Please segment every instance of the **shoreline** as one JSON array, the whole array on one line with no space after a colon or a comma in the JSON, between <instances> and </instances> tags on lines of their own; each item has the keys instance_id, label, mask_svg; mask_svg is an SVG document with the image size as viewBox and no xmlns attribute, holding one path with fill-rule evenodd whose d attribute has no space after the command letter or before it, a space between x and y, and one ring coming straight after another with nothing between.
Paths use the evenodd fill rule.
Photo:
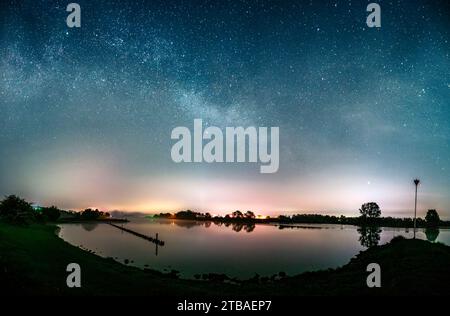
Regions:
<instances>
[{"instance_id":1,"label":"shoreline","mask_svg":"<svg viewBox=\"0 0 450 316\"><path fill-rule=\"evenodd\" d=\"M142 269L124 265L110 258L104 258L81 249L66 242L57 235L55 225L32 225L28 227L19 227L0 223L0 275L6 288L16 294L27 294L31 293L69 295L115 295L190 296L195 295L216 296L232 295L241 296L264 295L274 296L289 295L345 295L382 294L391 295L421 292L425 293L432 288L430 293L443 294L450 294L450 247L437 243L430 243L426 241L399 238L385 245L377 246L361 252L339 268L304 273L293 276L282 276L278 279L253 278L236 284L230 284L221 274L211 274L209 280L180 279L175 276L149 269ZM379 262L383 269L384 286L379 289L368 289L365 284L367 262ZM71 262L78 262L82 268L83 287L79 289L70 289L65 286L66 265ZM415 274L418 279L413 282L416 286L411 287L411 277Z\"/></svg>"},{"instance_id":2,"label":"shoreline","mask_svg":"<svg viewBox=\"0 0 450 316\"><path fill-rule=\"evenodd\" d=\"M154 268L154 271L168 275L175 276L180 279L196 281L201 280L220 280L238 284L253 280L256 274L262 279L279 279L279 273L290 277L299 275L305 273L316 272L325 269L336 269L340 265L322 265L320 268L302 269L295 271L286 271L282 269L278 270L274 269L271 273L261 274L256 271L245 276L229 275L218 270L213 270L209 272L205 272L201 270L185 274L182 268L175 269L171 268L158 269ZM315 224L311 223L303 224L284 224L265 222L263 223L255 223L252 225L271 226L280 230L287 229L296 229L335 230L347 229L356 230L360 228L358 225L342 224L327 224L321 223ZM148 264L136 264L127 256L117 257L109 254L117 262L125 266L131 266L143 270L151 269ZM136 232L110 223L106 223L131 234L162 246L164 246L164 241L142 234ZM163 219L155 219L169 224L174 221L190 222L192 226L203 226L208 221L203 221L184 219ZM388 231L404 232L412 234L412 228L402 227L376 227ZM85 247L80 247L65 240L71 245L92 253L104 258L109 258L103 255L93 248ZM422 233L418 239L432 241L426 234L429 228L423 227L419 227L416 231ZM363 251L367 250L370 246L362 245ZM144 217L136 217L136 219L143 219L148 220ZM379 243L382 245L389 243L389 238L387 242ZM245 223L239 222L240 225L248 225ZM347 261L341 261L341 266ZM403 235L404 239L410 237ZM231 228L234 223L229 223ZM58 234L58 238L64 239ZM449 229L447 228L438 228L441 229ZM353 255L357 255L356 251ZM349 255L348 259L352 258Z\"/></svg>"},{"instance_id":3,"label":"shoreline","mask_svg":"<svg viewBox=\"0 0 450 316\"><path fill-rule=\"evenodd\" d=\"M278 226L295 227L305 225L343 225L359 227L373 227L396 228L413 229L413 225L394 225L381 221L380 222L374 221L363 222L358 220L358 218L348 218L352 221L341 222L335 221L324 222L318 221L300 221L296 222L282 221L275 219L218 219L212 218L208 219L202 218L175 218L163 217L147 215L143 215L142 218L164 220L194 221L201 222L209 222L223 224L241 224L245 225L262 224L268 224ZM435 226L419 225L416 226L417 229L425 229L429 228L436 229L450 229L450 224L444 221L442 225ZM405 219L397 219L401 221Z\"/></svg>"}]
</instances>

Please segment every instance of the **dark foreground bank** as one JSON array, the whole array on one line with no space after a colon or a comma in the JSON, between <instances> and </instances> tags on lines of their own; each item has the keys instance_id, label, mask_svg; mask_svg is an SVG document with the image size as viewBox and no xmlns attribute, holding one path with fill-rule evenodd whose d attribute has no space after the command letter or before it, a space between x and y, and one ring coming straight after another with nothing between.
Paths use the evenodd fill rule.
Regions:
<instances>
[{"instance_id":1,"label":"dark foreground bank","mask_svg":"<svg viewBox=\"0 0 450 316\"><path fill-rule=\"evenodd\" d=\"M407 295L424 294L439 295L450 294L450 247L419 240L396 239L389 244L372 248L361 253L342 268L306 273L292 277L285 277L280 280L272 280L257 278L238 284L230 284L212 280L206 281L183 280L175 277L150 270L142 270L120 264L111 259L102 258L66 243L55 235L56 226L50 225L34 225L23 227L0 223L0 279L4 292L12 294L67 295L152 295L187 297L191 296L214 297L239 296L330 295ZM78 263L81 268L82 288L67 288L66 283L66 268L69 263ZM381 268L381 288L367 288L366 279L369 274L366 270L368 263L378 263Z\"/></svg>"}]
</instances>

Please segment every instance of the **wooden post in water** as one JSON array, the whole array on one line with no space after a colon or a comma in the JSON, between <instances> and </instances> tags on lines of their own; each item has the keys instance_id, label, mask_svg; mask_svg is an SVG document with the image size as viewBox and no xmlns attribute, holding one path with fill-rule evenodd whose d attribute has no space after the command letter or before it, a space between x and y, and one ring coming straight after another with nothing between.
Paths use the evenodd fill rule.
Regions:
<instances>
[{"instance_id":1,"label":"wooden post in water","mask_svg":"<svg viewBox=\"0 0 450 316\"><path fill-rule=\"evenodd\" d=\"M123 232L124 231L136 236L142 238L146 240L154 243L159 246L164 246L166 242L159 240L159 236L160 235L156 234L156 238L151 237L137 232L127 228L122 227L118 225L116 225L110 222L109 225L113 226L119 229Z\"/></svg>"}]
</instances>

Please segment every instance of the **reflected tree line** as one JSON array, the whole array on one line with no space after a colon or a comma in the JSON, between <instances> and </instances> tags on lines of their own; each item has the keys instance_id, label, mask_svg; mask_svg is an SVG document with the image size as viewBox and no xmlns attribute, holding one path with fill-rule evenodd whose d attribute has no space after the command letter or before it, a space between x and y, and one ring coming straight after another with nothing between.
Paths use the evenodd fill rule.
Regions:
<instances>
[{"instance_id":1,"label":"reflected tree line","mask_svg":"<svg viewBox=\"0 0 450 316\"><path fill-rule=\"evenodd\" d=\"M362 246L368 248L376 246L379 244L382 230L379 226L375 225L376 219L380 217L381 211L377 203L373 202L362 204L360 211L361 215L360 217L362 225L357 230L359 234L359 241ZM431 242L435 242L440 234L439 228L440 218L436 210L432 209L427 212L425 219L426 226L425 231L426 239ZM408 234L408 228L404 231Z\"/></svg>"},{"instance_id":2,"label":"reflected tree line","mask_svg":"<svg viewBox=\"0 0 450 316\"><path fill-rule=\"evenodd\" d=\"M213 225L220 227L224 227L229 228L236 232L246 232L248 233L253 232L256 227L256 223L234 222L228 222L206 221L180 221L176 220L171 222L178 226L185 228L191 228L197 226L203 226L207 229ZM165 223L169 224L169 222L160 222Z\"/></svg>"},{"instance_id":3,"label":"reflected tree line","mask_svg":"<svg viewBox=\"0 0 450 316\"><path fill-rule=\"evenodd\" d=\"M232 214L230 218L225 218L216 220L208 214L200 214L206 217L198 221L198 213L187 211L177 213L174 219L191 219L188 221L176 221L171 222L178 226L189 228L200 225L208 228L212 225L229 227L236 232L245 232L249 233L254 231L257 223L247 220L256 218L252 212L243 213L237 211ZM360 216L358 219L358 226L357 231L359 235L359 241L362 246L368 248L376 246L380 243L382 229L380 223L381 210L377 203L373 202L369 202L362 205L360 209ZM435 242L439 235L439 225L441 221L436 210L429 210L425 218L424 223L426 239L431 242ZM161 214L156 218L173 218L174 215L168 214ZM405 228L405 233L409 232L409 228ZM279 228L282 229L286 226L280 225Z\"/></svg>"},{"instance_id":4,"label":"reflected tree line","mask_svg":"<svg viewBox=\"0 0 450 316\"><path fill-rule=\"evenodd\" d=\"M254 223L236 223L228 222L198 221L174 221L173 223L178 226L186 228L191 228L197 226L203 226L207 229L213 225L220 227L232 228L231 229L236 232L245 232L250 233L254 231L256 224ZM357 231L359 235L359 241L362 246L368 248L373 247L378 245L380 241L382 229L378 226L368 225L357 227ZM425 230L425 234L428 241L432 242L436 241L440 233L439 228L435 227L426 227ZM405 233L409 233L409 229L405 229Z\"/></svg>"},{"instance_id":5,"label":"reflected tree line","mask_svg":"<svg viewBox=\"0 0 450 316\"><path fill-rule=\"evenodd\" d=\"M245 232L249 233L253 232L257 225L253 223L235 223L225 222L227 223L208 221L174 221L173 223L178 226L186 228L191 228L197 226L203 226L207 229L213 225L220 227L232 228L231 229L236 232ZM381 227L375 226L362 226L357 228L357 231L359 235L359 241L362 246L368 248L376 246L380 243L381 235L382 230ZM435 227L429 227L425 229L425 234L428 241L432 242L436 241L440 233L439 228ZM405 228L405 233L409 233L409 230Z\"/></svg>"},{"instance_id":6,"label":"reflected tree line","mask_svg":"<svg viewBox=\"0 0 450 316\"><path fill-rule=\"evenodd\" d=\"M206 229L214 225L221 227L231 228L234 232L244 232L249 233L253 232L256 227L256 223L237 223L225 222L227 223L208 221L174 221L173 223L178 226L188 229L197 226L204 226ZM381 238L382 229L378 226L362 226L357 228L359 236L358 240L363 247L370 248L378 245ZM424 232L427 240L431 242L435 242L439 235L440 231L438 227L427 227ZM97 227L98 223L82 223L81 226L87 231L91 231ZM405 228L405 233L409 232L409 228ZM304 228L312 228L310 227L301 227Z\"/></svg>"},{"instance_id":7,"label":"reflected tree line","mask_svg":"<svg viewBox=\"0 0 450 316\"><path fill-rule=\"evenodd\" d=\"M255 223L231 223L229 222L223 223L217 222L219 223L213 223L216 224L218 226L222 226L222 225L226 227L231 227L233 231L238 232L244 231L248 233L253 232L256 226Z\"/></svg>"},{"instance_id":8,"label":"reflected tree line","mask_svg":"<svg viewBox=\"0 0 450 316\"><path fill-rule=\"evenodd\" d=\"M362 205L360 209L360 225L357 229L359 236L359 242L363 247L370 248L378 245L380 241L382 229L377 223L377 219L381 217L381 210L377 203L373 202L369 202ZM438 227L441 220L436 210L432 209L427 212L425 219L425 231L426 239L431 242L436 242L440 232ZM231 227L233 231L239 232L244 231L250 233L255 229L255 223L249 222L212 221L204 222L200 221L201 222L193 222L197 225L203 225L208 228L213 224L218 226ZM183 226L187 223L182 221L177 221L176 224ZM408 233L408 228L406 228L404 233Z\"/></svg>"},{"instance_id":9,"label":"reflected tree line","mask_svg":"<svg viewBox=\"0 0 450 316\"><path fill-rule=\"evenodd\" d=\"M359 241L362 246L368 248L376 246L379 244L382 230L380 227L374 226L362 226L357 229L359 236ZM424 232L427 240L430 242L435 242L438 237L440 232L439 228L435 227L427 227ZM410 231L406 228L405 232L407 233Z\"/></svg>"}]
</instances>

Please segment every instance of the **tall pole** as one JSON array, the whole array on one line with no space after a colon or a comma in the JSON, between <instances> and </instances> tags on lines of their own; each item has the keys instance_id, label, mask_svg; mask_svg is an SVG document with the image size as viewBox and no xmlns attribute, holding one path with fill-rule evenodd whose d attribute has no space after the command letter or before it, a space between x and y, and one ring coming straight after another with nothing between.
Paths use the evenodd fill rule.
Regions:
<instances>
[{"instance_id":1,"label":"tall pole","mask_svg":"<svg viewBox=\"0 0 450 316\"><path fill-rule=\"evenodd\" d=\"M415 188L415 200L414 217L414 239L416 239L416 224L417 206L417 197L418 185L420 182L419 178L414 180Z\"/></svg>"}]
</instances>

